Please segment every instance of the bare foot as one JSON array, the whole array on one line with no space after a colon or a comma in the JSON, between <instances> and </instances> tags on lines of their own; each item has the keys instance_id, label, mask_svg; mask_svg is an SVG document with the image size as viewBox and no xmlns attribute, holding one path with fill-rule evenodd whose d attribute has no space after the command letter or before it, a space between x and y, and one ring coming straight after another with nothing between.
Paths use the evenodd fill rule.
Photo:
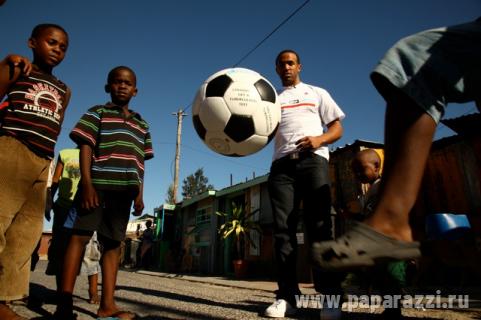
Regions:
<instances>
[{"instance_id":1,"label":"bare foot","mask_svg":"<svg viewBox=\"0 0 481 320\"><path fill-rule=\"evenodd\" d=\"M6 304L0 303L0 319L5 320L27 320L27 318L22 317L9 308Z\"/></svg>"},{"instance_id":2,"label":"bare foot","mask_svg":"<svg viewBox=\"0 0 481 320\"><path fill-rule=\"evenodd\" d=\"M133 320L137 317L134 313L126 311L120 310L107 310L99 309L97 312L97 316L100 318L112 317L122 319L129 320Z\"/></svg>"},{"instance_id":3,"label":"bare foot","mask_svg":"<svg viewBox=\"0 0 481 320\"><path fill-rule=\"evenodd\" d=\"M89 293L89 303L92 304L99 304L100 302L100 298L98 294L99 293Z\"/></svg>"}]
</instances>

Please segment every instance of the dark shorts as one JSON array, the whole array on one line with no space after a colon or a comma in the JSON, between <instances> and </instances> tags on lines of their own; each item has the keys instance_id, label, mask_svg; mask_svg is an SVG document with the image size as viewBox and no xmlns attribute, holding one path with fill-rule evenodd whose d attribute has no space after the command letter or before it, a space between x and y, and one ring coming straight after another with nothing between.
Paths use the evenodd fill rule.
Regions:
<instances>
[{"instance_id":1,"label":"dark shorts","mask_svg":"<svg viewBox=\"0 0 481 320\"><path fill-rule=\"evenodd\" d=\"M130 216L131 209L135 194L131 192L110 191L96 190L100 201L100 206L92 210L86 210L80 208L81 191L77 193L75 201L75 207L77 211L77 215L73 227L73 231L87 231L91 232L95 231L102 236L116 241L120 241L124 240L127 226Z\"/></svg>"}]
</instances>

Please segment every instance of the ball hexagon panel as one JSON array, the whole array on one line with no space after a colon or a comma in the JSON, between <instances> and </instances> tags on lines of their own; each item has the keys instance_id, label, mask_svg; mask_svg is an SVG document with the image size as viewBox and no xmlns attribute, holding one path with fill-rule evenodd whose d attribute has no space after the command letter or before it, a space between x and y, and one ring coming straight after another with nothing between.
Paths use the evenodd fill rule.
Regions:
<instances>
[{"instance_id":1,"label":"ball hexagon panel","mask_svg":"<svg viewBox=\"0 0 481 320\"><path fill-rule=\"evenodd\" d=\"M228 155L228 156L232 154L232 150L231 145L233 141L227 137L223 131L208 131L205 136L204 142L205 142L208 147L212 150L216 152L224 155Z\"/></svg>"},{"instance_id":2,"label":"ball hexagon panel","mask_svg":"<svg viewBox=\"0 0 481 320\"><path fill-rule=\"evenodd\" d=\"M253 114L261 101L260 96L255 87L249 82L238 82L236 81L231 84L225 93L224 98L232 114L245 115L249 115Z\"/></svg>"},{"instance_id":3,"label":"ball hexagon panel","mask_svg":"<svg viewBox=\"0 0 481 320\"><path fill-rule=\"evenodd\" d=\"M266 146L268 142L268 138L264 136L253 135L241 143L237 143L233 142L231 145L232 152L233 152L232 156L245 156L259 151Z\"/></svg>"},{"instance_id":4,"label":"ball hexagon panel","mask_svg":"<svg viewBox=\"0 0 481 320\"><path fill-rule=\"evenodd\" d=\"M209 97L202 101L199 112L199 116L202 123L207 130L222 131L227 124L231 116L229 109L225 103L224 99L220 97Z\"/></svg>"},{"instance_id":5,"label":"ball hexagon panel","mask_svg":"<svg viewBox=\"0 0 481 320\"><path fill-rule=\"evenodd\" d=\"M263 102L259 104L259 108L256 109L252 116L255 127L255 132L257 135L266 136L270 135L275 129L279 122L280 116L281 116L279 107L269 102Z\"/></svg>"}]
</instances>

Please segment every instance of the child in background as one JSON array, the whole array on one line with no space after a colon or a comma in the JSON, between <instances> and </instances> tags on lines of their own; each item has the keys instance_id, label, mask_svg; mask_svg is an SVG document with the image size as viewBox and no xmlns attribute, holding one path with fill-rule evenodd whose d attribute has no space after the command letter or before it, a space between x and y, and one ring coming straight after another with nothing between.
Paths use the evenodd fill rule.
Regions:
<instances>
[{"instance_id":1,"label":"child in background","mask_svg":"<svg viewBox=\"0 0 481 320\"><path fill-rule=\"evenodd\" d=\"M68 148L60 151L56 165L53 171L51 190L52 201L58 190L58 195L53 205L54 215L52 229L52 238L48 253L48 262L46 275L56 275L57 292L61 287L61 279L63 267L63 258L66 252L68 243L71 236L73 223L75 219L75 211L71 210L80 179L79 148ZM86 246L82 264L81 273L88 275L89 287L89 302L93 304L99 304L98 287L98 274L100 271L100 252L96 234L95 232ZM47 220L50 220L50 209L46 214Z\"/></svg>"},{"instance_id":2,"label":"child in background","mask_svg":"<svg viewBox=\"0 0 481 320\"><path fill-rule=\"evenodd\" d=\"M79 148L68 148L60 150L52 179L51 194L53 199L58 192L58 195L53 205L53 210L54 214L52 228L52 238L48 253L48 263L46 271L46 275L56 275L57 290L60 286L63 260L65 254L66 248L71 235L71 227L64 226L70 211L73 205L73 200L77 190L80 179ZM50 216L46 217L49 221Z\"/></svg>"},{"instance_id":3,"label":"child in background","mask_svg":"<svg viewBox=\"0 0 481 320\"><path fill-rule=\"evenodd\" d=\"M378 197L378 189L381 178L381 159L378 153L373 149L364 149L357 153L351 163L353 172L359 181L364 184L369 184L369 188L367 192L360 197L361 212L352 216L356 220L361 221L370 216L373 212L377 203ZM368 269L360 274L361 280L367 280L368 284L380 287L381 295L388 294L392 295L397 294L401 294L403 288L406 284L406 263L403 261L391 262L385 265L381 265ZM384 310L383 316L387 319L399 319L401 316L401 308L398 306Z\"/></svg>"}]
</instances>

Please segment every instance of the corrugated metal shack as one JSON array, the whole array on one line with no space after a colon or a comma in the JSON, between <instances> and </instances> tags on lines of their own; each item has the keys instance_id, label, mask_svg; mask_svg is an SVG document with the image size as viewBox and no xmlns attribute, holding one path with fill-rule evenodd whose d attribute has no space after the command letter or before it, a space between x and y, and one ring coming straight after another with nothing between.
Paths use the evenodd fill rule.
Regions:
<instances>
[{"instance_id":1,"label":"corrugated metal shack","mask_svg":"<svg viewBox=\"0 0 481 320\"><path fill-rule=\"evenodd\" d=\"M418 202L425 214L446 212L467 214L473 229L477 235L481 233L481 115L477 113L451 119L442 120L443 124L455 131L457 135L441 139L434 142L429 157L421 190L419 195Z\"/></svg>"},{"instance_id":2,"label":"corrugated metal shack","mask_svg":"<svg viewBox=\"0 0 481 320\"><path fill-rule=\"evenodd\" d=\"M425 239L425 216L432 213L449 213L466 214L469 218L474 236L481 242L481 117L480 113L476 113L452 119L442 120L442 124L453 130L457 134L433 142L418 200L410 216L411 223L415 239ZM423 273L431 277L430 282L445 282L446 277L454 279L452 272L463 279L452 280L458 284L463 283L481 283L481 270L476 271L481 265L480 249L473 246L458 243L436 248L438 254ZM357 140L353 143L337 149L331 153L330 170L332 185L333 206L337 210L344 208L366 191L367 187L357 182L351 170L351 160L357 151L367 148L374 148L382 157L383 153L383 144L367 141ZM465 269L461 272L452 270L452 261L457 261L460 267Z\"/></svg>"}]
</instances>

